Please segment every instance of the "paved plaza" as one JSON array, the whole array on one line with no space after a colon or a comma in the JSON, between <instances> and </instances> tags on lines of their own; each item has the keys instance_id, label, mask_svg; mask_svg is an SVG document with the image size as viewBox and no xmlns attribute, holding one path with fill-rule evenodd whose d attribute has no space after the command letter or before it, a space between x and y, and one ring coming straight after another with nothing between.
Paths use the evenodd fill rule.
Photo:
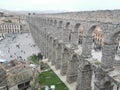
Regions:
<instances>
[{"instance_id":1,"label":"paved plaza","mask_svg":"<svg viewBox=\"0 0 120 90\"><path fill-rule=\"evenodd\" d=\"M29 56L33 54L36 54L41 51L39 49L34 42L32 37L30 33L24 33L22 34L12 34L8 36L8 34L4 40L0 41L0 58L3 59L11 60L13 59L22 60L26 60Z\"/></svg>"}]
</instances>

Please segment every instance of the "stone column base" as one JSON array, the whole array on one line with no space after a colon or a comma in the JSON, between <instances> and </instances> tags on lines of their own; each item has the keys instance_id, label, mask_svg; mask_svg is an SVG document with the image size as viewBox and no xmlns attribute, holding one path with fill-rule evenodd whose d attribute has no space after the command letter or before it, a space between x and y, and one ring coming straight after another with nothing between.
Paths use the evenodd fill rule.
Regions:
<instances>
[{"instance_id":1,"label":"stone column base","mask_svg":"<svg viewBox=\"0 0 120 90\"><path fill-rule=\"evenodd\" d=\"M102 86L96 83L94 83L94 90L113 90L113 85Z\"/></svg>"},{"instance_id":2,"label":"stone column base","mask_svg":"<svg viewBox=\"0 0 120 90\"><path fill-rule=\"evenodd\" d=\"M66 75L67 69L67 64L66 66L62 66L60 69L60 73L62 76Z\"/></svg>"},{"instance_id":3,"label":"stone column base","mask_svg":"<svg viewBox=\"0 0 120 90\"><path fill-rule=\"evenodd\" d=\"M87 87L83 89L80 89L80 86L77 85L76 88L76 90L93 90L89 87Z\"/></svg>"},{"instance_id":4,"label":"stone column base","mask_svg":"<svg viewBox=\"0 0 120 90\"><path fill-rule=\"evenodd\" d=\"M77 79L77 75L67 75L67 81L68 83L72 83L76 81Z\"/></svg>"}]
</instances>

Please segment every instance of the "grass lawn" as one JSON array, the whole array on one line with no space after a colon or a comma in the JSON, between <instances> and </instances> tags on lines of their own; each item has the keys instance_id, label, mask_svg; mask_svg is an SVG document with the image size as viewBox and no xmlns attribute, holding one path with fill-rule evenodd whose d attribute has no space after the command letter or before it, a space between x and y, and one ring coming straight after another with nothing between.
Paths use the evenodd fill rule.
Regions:
<instances>
[{"instance_id":1,"label":"grass lawn","mask_svg":"<svg viewBox=\"0 0 120 90\"><path fill-rule=\"evenodd\" d=\"M55 85L55 90L68 90L68 88L66 86L57 76L52 70L50 70L48 71L43 72L39 75L38 79L39 77L39 81L41 88L42 86L42 90L46 90L44 88L44 86L49 86L50 89L50 85Z\"/></svg>"}]
</instances>

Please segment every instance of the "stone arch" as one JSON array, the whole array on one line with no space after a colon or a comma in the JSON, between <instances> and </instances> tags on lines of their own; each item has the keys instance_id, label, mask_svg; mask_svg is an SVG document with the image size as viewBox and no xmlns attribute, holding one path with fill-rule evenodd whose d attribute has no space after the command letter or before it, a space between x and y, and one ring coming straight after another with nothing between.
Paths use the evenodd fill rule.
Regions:
<instances>
[{"instance_id":1,"label":"stone arch","mask_svg":"<svg viewBox=\"0 0 120 90\"><path fill-rule=\"evenodd\" d=\"M46 23L46 19L44 19L44 25ZM37 20L36 19L36 21L37 21Z\"/></svg>"},{"instance_id":2,"label":"stone arch","mask_svg":"<svg viewBox=\"0 0 120 90\"><path fill-rule=\"evenodd\" d=\"M120 35L120 30L117 30L116 28L116 30L110 33L109 35L109 39L105 40L108 41L111 43L115 43L115 39L118 35L119 33Z\"/></svg>"},{"instance_id":3,"label":"stone arch","mask_svg":"<svg viewBox=\"0 0 120 90\"><path fill-rule=\"evenodd\" d=\"M52 49L52 65L55 65L56 57L56 47L58 43L58 39L56 38L57 37L53 38L53 42L52 46L53 44Z\"/></svg>"},{"instance_id":4,"label":"stone arch","mask_svg":"<svg viewBox=\"0 0 120 90\"><path fill-rule=\"evenodd\" d=\"M72 83L76 81L77 79L78 73L79 59L78 55L74 53L71 58L72 59L68 60L68 64L67 75L67 81L68 83Z\"/></svg>"},{"instance_id":5,"label":"stone arch","mask_svg":"<svg viewBox=\"0 0 120 90\"><path fill-rule=\"evenodd\" d=\"M48 21L48 25L50 25L51 20L49 18Z\"/></svg>"},{"instance_id":6,"label":"stone arch","mask_svg":"<svg viewBox=\"0 0 120 90\"><path fill-rule=\"evenodd\" d=\"M95 75L94 86L95 90L101 89L102 90L102 89L105 90L113 90L113 84L112 84L110 79L106 76L106 71L105 73L101 67L97 67L95 70Z\"/></svg>"},{"instance_id":7,"label":"stone arch","mask_svg":"<svg viewBox=\"0 0 120 90\"><path fill-rule=\"evenodd\" d=\"M89 65L85 65L83 69L88 70L92 67Z\"/></svg>"},{"instance_id":8,"label":"stone arch","mask_svg":"<svg viewBox=\"0 0 120 90\"><path fill-rule=\"evenodd\" d=\"M45 20L46 19L43 19L43 24Z\"/></svg>"},{"instance_id":9,"label":"stone arch","mask_svg":"<svg viewBox=\"0 0 120 90\"><path fill-rule=\"evenodd\" d=\"M59 21L59 23L58 27L61 28L63 23L63 21Z\"/></svg>"},{"instance_id":10,"label":"stone arch","mask_svg":"<svg viewBox=\"0 0 120 90\"><path fill-rule=\"evenodd\" d=\"M48 39L48 44L49 42L48 49L48 53L49 51L48 56L48 61L52 61L52 53L51 53L53 49L52 47L53 47L52 43L53 45L53 36L51 34Z\"/></svg>"},{"instance_id":11,"label":"stone arch","mask_svg":"<svg viewBox=\"0 0 120 90\"><path fill-rule=\"evenodd\" d=\"M52 48L53 46L52 55L52 65L55 65L56 57L56 47L58 43L58 39L56 38L54 38L53 40L53 44Z\"/></svg>"},{"instance_id":12,"label":"stone arch","mask_svg":"<svg viewBox=\"0 0 120 90\"><path fill-rule=\"evenodd\" d=\"M97 26L98 25L94 25L92 26L91 26L87 33L87 34L91 34L91 36L93 32Z\"/></svg>"},{"instance_id":13,"label":"stone arch","mask_svg":"<svg viewBox=\"0 0 120 90\"><path fill-rule=\"evenodd\" d=\"M47 23L49 24L49 19L47 19Z\"/></svg>"},{"instance_id":14,"label":"stone arch","mask_svg":"<svg viewBox=\"0 0 120 90\"><path fill-rule=\"evenodd\" d=\"M50 20L50 25L53 25L53 20Z\"/></svg>"},{"instance_id":15,"label":"stone arch","mask_svg":"<svg viewBox=\"0 0 120 90\"><path fill-rule=\"evenodd\" d=\"M67 71L67 61L69 57L69 52L68 48L67 48L64 46L63 50L61 63L60 72L61 75L65 75Z\"/></svg>"},{"instance_id":16,"label":"stone arch","mask_svg":"<svg viewBox=\"0 0 120 90\"><path fill-rule=\"evenodd\" d=\"M114 85L113 84L110 80L108 82L107 80L104 84L104 86L105 90L113 90Z\"/></svg>"},{"instance_id":17,"label":"stone arch","mask_svg":"<svg viewBox=\"0 0 120 90\"><path fill-rule=\"evenodd\" d=\"M115 49L116 51L115 45L115 41L116 37L120 34L120 29L118 25L117 28L112 32L108 35L107 35L105 39L103 48L102 53L103 51L102 56L102 67L106 69L112 69L114 65L115 59ZM109 38L108 39L108 37L109 37Z\"/></svg>"},{"instance_id":18,"label":"stone arch","mask_svg":"<svg viewBox=\"0 0 120 90\"><path fill-rule=\"evenodd\" d=\"M49 49L50 41L49 42L50 33L48 32L46 36L46 55L48 59L49 55L49 51L50 53Z\"/></svg>"},{"instance_id":19,"label":"stone arch","mask_svg":"<svg viewBox=\"0 0 120 90\"><path fill-rule=\"evenodd\" d=\"M92 55L91 54L93 42L93 33L95 29L96 31L96 28L100 27L101 28L101 26L99 25L95 25L91 26L91 27L85 35L83 39L83 51L82 49L83 53L82 51L83 56L87 57L91 57ZM101 29L101 30L102 30L103 29Z\"/></svg>"},{"instance_id":20,"label":"stone arch","mask_svg":"<svg viewBox=\"0 0 120 90\"><path fill-rule=\"evenodd\" d=\"M57 24L57 20L54 20L54 25L56 28Z\"/></svg>"},{"instance_id":21,"label":"stone arch","mask_svg":"<svg viewBox=\"0 0 120 90\"><path fill-rule=\"evenodd\" d=\"M79 23L77 23L74 28L74 32L78 32L78 30L81 24Z\"/></svg>"},{"instance_id":22,"label":"stone arch","mask_svg":"<svg viewBox=\"0 0 120 90\"><path fill-rule=\"evenodd\" d=\"M71 22L67 22L65 26L65 29L69 29L70 23Z\"/></svg>"},{"instance_id":23,"label":"stone arch","mask_svg":"<svg viewBox=\"0 0 120 90\"><path fill-rule=\"evenodd\" d=\"M80 25L80 23L77 23L74 27L72 31L71 30L70 34L69 38L70 37L69 39L71 42L72 47L74 48L78 48L78 43L79 39L78 32Z\"/></svg>"},{"instance_id":24,"label":"stone arch","mask_svg":"<svg viewBox=\"0 0 120 90\"><path fill-rule=\"evenodd\" d=\"M78 33L79 39L78 44L82 44L83 42L83 34L84 30L82 25L80 25L79 28Z\"/></svg>"},{"instance_id":25,"label":"stone arch","mask_svg":"<svg viewBox=\"0 0 120 90\"><path fill-rule=\"evenodd\" d=\"M71 27L70 22L68 22L65 24L65 28L63 32L63 40L65 43L69 43L69 42L71 38L71 29L72 31Z\"/></svg>"},{"instance_id":26,"label":"stone arch","mask_svg":"<svg viewBox=\"0 0 120 90\"><path fill-rule=\"evenodd\" d=\"M59 40L63 40L63 21L58 21L56 29L57 30L56 33L58 35L56 35Z\"/></svg>"},{"instance_id":27,"label":"stone arch","mask_svg":"<svg viewBox=\"0 0 120 90\"><path fill-rule=\"evenodd\" d=\"M48 23L48 19L46 17L46 25Z\"/></svg>"}]
</instances>

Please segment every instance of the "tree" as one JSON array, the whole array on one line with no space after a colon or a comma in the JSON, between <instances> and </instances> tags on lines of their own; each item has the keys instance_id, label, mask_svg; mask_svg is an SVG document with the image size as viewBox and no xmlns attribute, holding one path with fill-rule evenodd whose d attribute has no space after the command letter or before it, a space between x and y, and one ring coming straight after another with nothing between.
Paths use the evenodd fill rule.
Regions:
<instances>
[{"instance_id":1,"label":"tree","mask_svg":"<svg viewBox=\"0 0 120 90\"><path fill-rule=\"evenodd\" d=\"M43 55L41 53L37 53L39 54L37 55L40 60L44 59L43 58Z\"/></svg>"},{"instance_id":2,"label":"tree","mask_svg":"<svg viewBox=\"0 0 120 90\"><path fill-rule=\"evenodd\" d=\"M28 60L35 64L39 64L39 59L37 55L33 54L32 56L28 57Z\"/></svg>"},{"instance_id":3,"label":"tree","mask_svg":"<svg viewBox=\"0 0 120 90\"><path fill-rule=\"evenodd\" d=\"M40 64L40 60L44 59L43 58L43 55L40 53L36 54L38 55L34 54L32 56L28 57L28 60L35 64Z\"/></svg>"}]
</instances>

